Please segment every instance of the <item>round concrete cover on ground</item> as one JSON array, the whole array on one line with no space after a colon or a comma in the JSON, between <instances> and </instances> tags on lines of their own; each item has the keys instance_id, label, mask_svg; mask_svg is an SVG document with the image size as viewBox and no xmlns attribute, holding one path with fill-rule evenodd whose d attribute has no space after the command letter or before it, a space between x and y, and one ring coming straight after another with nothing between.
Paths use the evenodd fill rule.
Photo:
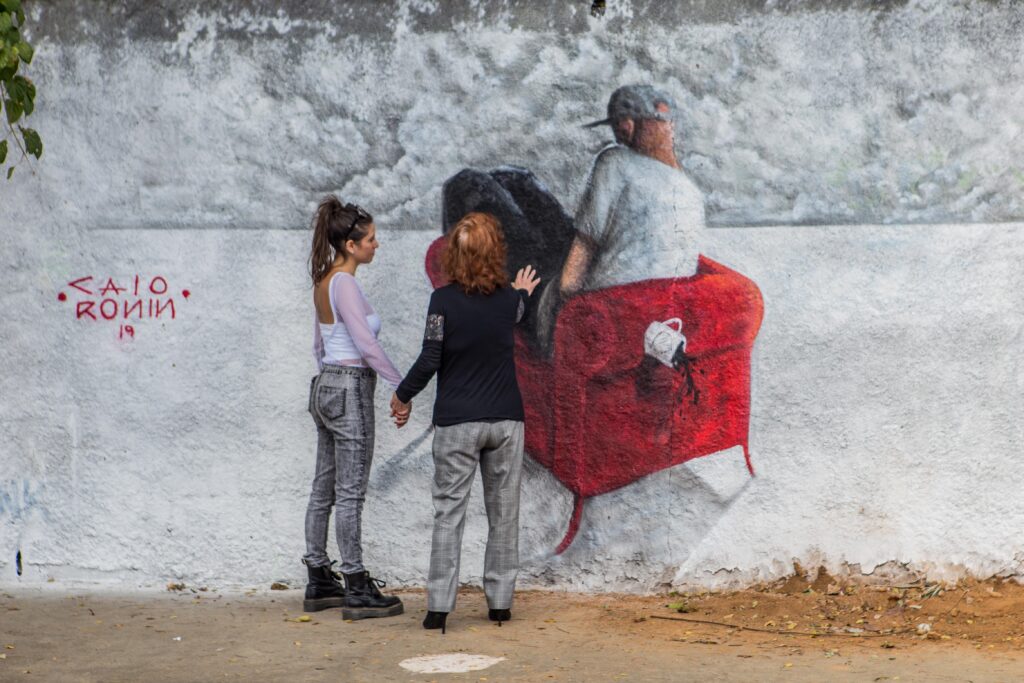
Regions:
<instances>
[{"instance_id":1,"label":"round concrete cover on ground","mask_svg":"<svg viewBox=\"0 0 1024 683\"><path fill-rule=\"evenodd\" d=\"M449 654L431 655L406 659L399 663L401 667L415 673L460 673L485 669L506 659L502 656L497 658L483 655L476 655L460 653L453 653Z\"/></svg>"}]
</instances>

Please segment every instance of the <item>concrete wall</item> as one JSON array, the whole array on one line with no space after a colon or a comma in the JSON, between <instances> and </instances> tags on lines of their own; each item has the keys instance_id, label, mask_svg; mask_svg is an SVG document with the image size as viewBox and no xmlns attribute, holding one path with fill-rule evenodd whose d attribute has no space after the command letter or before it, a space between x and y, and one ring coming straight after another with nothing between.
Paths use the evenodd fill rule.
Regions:
<instances>
[{"instance_id":1,"label":"concrete wall","mask_svg":"<svg viewBox=\"0 0 1024 683\"><path fill-rule=\"evenodd\" d=\"M551 13L504 3L173 3L28 3L38 52L30 71L40 89L34 122L47 146L43 159L0 187L0 311L0 582L87 579L135 586L173 579L222 586L301 576L302 522L316 438L305 405L311 375L307 224L319 196L332 190L373 210L384 246L360 277L384 320L383 343L402 370L416 357L429 290L421 259L440 228L440 185L461 168L518 164L532 169L569 210L575 208L590 162L608 135L578 125L603 116L609 92L626 82L656 83L680 103L678 157L706 196L709 225L703 252L757 282L765 302L765 320L752 353L750 440L757 477L749 479L738 448L671 467L587 502L579 538L561 556L552 553L566 528L573 498L545 469L531 463L523 484L523 583L574 589L648 590L663 586L742 585L787 574L795 561L840 573L925 572L937 579L1024 571L1021 359L1024 310L1024 139L1016 115L1024 103L1018 48L1024 10L1011 2L801 3L610 2L604 19L590 18L588 2L562 3ZM407 428L396 432L384 420L387 394L378 392L378 441L364 526L370 568L397 583L421 584L427 567L431 477L428 388ZM76 305L109 280L129 290L118 297L158 301L163 314L138 321L76 319ZM471 505L462 578L479 582L485 526L479 489Z\"/></svg>"}]
</instances>

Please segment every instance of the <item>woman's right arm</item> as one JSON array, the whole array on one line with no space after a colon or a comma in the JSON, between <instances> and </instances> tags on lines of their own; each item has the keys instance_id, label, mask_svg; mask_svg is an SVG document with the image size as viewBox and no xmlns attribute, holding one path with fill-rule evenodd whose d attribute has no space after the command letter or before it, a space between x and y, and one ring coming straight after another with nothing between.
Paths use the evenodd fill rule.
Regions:
<instances>
[{"instance_id":1,"label":"woman's right arm","mask_svg":"<svg viewBox=\"0 0 1024 683\"><path fill-rule=\"evenodd\" d=\"M518 271L512 286L517 291L518 297L518 308L515 321L517 324L521 322L527 314L529 298L540 281L535 269L531 265L527 265Z\"/></svg>"},{"instance_id":2,"label":"woman's right arm","mask_svg":"<svg viewBox=\"0 0 1024 683\"><path fill-rule=\"evenodd\" d=\"M436 289L430 300L422 348L419 356L414 364L395 392L397 397L402 403L407 404L423 389L440 367L443 349L445 315Z\"/></svg>"}]
</instances>

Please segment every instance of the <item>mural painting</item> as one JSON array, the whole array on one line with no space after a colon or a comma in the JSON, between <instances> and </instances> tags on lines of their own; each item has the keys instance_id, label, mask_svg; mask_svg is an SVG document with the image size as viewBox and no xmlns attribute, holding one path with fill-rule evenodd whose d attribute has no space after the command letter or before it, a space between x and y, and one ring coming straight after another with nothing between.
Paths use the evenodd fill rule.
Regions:
<instances>
[{"instance_id":1,"label":"mural painting","mask_svg":"<svg viewBox=\"0 0 1024 683\"><path fill-rule=\"evenodd\" d=\"M574 494L574 509L559 554L571 544L580 526L585 498L612 491L654 472L736 446L742 447L750 475L754 473L749 451L750 357L764 312L760 291L753 281L700 253L704 221L703 195L681 168L675 153L674 101L648 84L617 88L608 102L608 117L586 127L611 126L616 140L597 154L574 218L529 170L508 165L488 172L465 168L444 184L442 233L471 211L489 212L500 218L508 240L510 273L525 264L534 264L543 282L532 317L517 337L517 372L526 412L526 451ZM440 267L443 236L429 248L425 267L435 288L446 283Z\"/></svg>"}]
</instances>

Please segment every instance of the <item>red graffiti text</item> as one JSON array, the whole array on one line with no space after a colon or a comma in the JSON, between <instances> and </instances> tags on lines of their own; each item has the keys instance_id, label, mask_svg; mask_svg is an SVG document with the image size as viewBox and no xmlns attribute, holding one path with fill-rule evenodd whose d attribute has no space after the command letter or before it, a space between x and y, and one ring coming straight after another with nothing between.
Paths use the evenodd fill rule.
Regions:
<instances>
[{"instance_id":1,"label":"red graffiti text","mask_svg":"<svg viewBox=\"0 0 1024 683\"><path fill-rule=\"evenodd\" d=\"M58 301L65 302L69 300L69 292L74 298L74 316L76 320L119 322L118 339L134 339L136 332L135 326L123 323L127 321L140 321L148 319L175 320L178 314L178 307L190 297L191 293L187 288L180 291L181 299L176 300L166 277L160 275L152 276L135 275L125 280L116 280L112 277L102 278L87 276L74 279L67 283L69 290L58 292Z\"/></svg>"}]
</instances>

